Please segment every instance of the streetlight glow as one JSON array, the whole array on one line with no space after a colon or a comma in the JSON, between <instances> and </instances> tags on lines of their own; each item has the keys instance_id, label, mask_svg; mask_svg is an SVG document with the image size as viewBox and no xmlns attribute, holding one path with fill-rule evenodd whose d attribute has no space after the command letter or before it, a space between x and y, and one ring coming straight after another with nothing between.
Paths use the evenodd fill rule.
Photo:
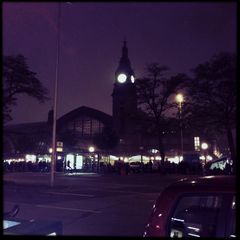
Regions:
<instances>
[{"instance_id":1,"label":"streetlight glow","mask_svg":"<svg viewBox=\"0 0 240 240\"><path fill-rule=\"evenodd\" d=\"M176 99L175 97L177 104L178 102L179 112L179 117L180 129L180 133L181 149L181 154L183 157L183 136L182 121L182 103L184 100L183 94L180 93L176 95Z\"/></svg>"},{"instance_id":2,"label":"streetlight glow","mask_svg":"<svg viewBox=\"0 0 240 240\"><path fill-rule=\"evenodd\" d=\"M90 146L88 150L90 151L88 152L94 152L95 150L96 149L92 146Z\"/></svg>"},{"instance_id":3,"label":"streetlight glow","mask_svg":"<svg viewBox=\"0 0 240 240\"><path fill-rule=\"evenodd\" d=\"M205 162L205 166L207 162L207 154L208 144L204 142L201 144L201 147L204 153L204 155L205 161L204 159Z\"/></svg>"},{"instance_id":4,"label":"streetlight glow","mask_svg":"<svg viewBox=\"0 0 240 240\"><path fill-rule=\"evenodd\" d=\"M204 143L201 144L201 148L204 150L206 150L208 148L208 144L204 142Z\"/></svg>"},{"instance_id":5,"label":"streetlight glow","mask_svg":"<svg viewBox=\"0 0 240 240\"><path fill-rule=\"evenodd\" d=\"M176 95L176 100L178 103L182 103L184 100L184 98L182 94L180 93Z\"/></svg>"}]
</instances>

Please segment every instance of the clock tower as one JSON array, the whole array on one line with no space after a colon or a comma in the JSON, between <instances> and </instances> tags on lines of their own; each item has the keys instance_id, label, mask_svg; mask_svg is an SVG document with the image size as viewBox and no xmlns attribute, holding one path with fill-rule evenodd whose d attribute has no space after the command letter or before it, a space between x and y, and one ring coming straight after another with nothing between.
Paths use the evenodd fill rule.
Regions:
<instances>
[{"instance_id":1,"label":"clock tower","mask_svg":"<svg viewBox=\"0 0 240 240\"><path fill-rule=\"evenodd\" d=\"M128 50L126 41L124 41L122 49L122 55L118 66L115 73L115 79L113 91L112 96L112 111L114 128L118 134L121 140L124 141L128 138L129 140L130 135L133 134L134 125L133 118L137 110L137 106L136 89L134 81L135 81L135 75L128 57Z\"/></svg>"}]
</instances>

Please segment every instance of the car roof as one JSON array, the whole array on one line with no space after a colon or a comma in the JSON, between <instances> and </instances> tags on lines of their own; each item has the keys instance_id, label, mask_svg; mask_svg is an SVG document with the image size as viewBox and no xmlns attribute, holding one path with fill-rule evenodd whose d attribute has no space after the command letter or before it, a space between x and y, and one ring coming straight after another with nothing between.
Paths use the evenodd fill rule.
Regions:
<instances>
[{"instance_id":1,"label":"car roof","mask_svg":"<svg viewBox=\"0 0 240 240\"><path fill-rule=\"evenodd\" d=\"M204 192L208 191L215 192L236 192L236 180L235 176L229 176L225 175L223 176L214 176L194 177L184 178L172 184L168 187L168 191L175 191L175 193L180 192L194 192L192 191Z\"/></svg>"},{"instance_id":2,"label":"car roof","mask_svg":"<svg viewBox=\"0 0 240 240\"><path fill-rule=\"evenodd\" d=\"M211 165L211 164L224 161L231 160L229 157L225 156L223 157L209 161L208 163L207 161L207 165Z\"/></svg>"}]
</instances>

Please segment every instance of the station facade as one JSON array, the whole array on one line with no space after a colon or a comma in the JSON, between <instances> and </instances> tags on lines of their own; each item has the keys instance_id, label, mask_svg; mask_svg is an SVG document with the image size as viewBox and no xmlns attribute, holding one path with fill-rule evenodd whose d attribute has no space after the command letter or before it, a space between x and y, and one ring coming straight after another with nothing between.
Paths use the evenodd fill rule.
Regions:
<instances>
[{"instance_id":1,"label":"station facade","mask_svg":"<svg viewBox=\"0 0 240 240\"><path fill-rule=\"evenodd\" d=\"M112 163L120 158L124 161L135 161L141 159L143 161L149 161L149 159L159 160L159 155L156 150L158 141L150 132L149 134L141 130L141 121L144 121L144 115L137 107L137 101L135 81L135 74L132 68L128 53L127 43L124 41L119 63L115 72L112 96L112 116L98 110L86 106L82 106L61 116L57 121L57 148L58 160L62 161L65 167L68 161L76 169L82 169L88 165L93 165L102 161ZM26 159L27 154L32 161L51 161L51 154L50 156L52 137L52 111L50 111L46 122L28 123L24 124L10 125L4 127L4 160L9 161L12 159ZM166 146L166 157L176 159L172 161L179 161L177 157L180 141L180 137L179 132L165 132L164 142ZM96 135L102 133L105 129L111 129L118 137L118 144L110 149L102 149L97 146L94 139ZM184 148L189 151L194 151L194 137L188 136L184 141Z\"/></svg>"}]
</instances>

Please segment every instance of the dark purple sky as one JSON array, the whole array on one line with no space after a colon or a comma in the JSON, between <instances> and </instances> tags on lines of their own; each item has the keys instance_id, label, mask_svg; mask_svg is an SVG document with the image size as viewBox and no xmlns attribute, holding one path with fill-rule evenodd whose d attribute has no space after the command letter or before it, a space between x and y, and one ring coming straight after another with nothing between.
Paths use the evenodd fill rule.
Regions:
<instances>
[{"instance_id":1,"label":"dark purple sky","mask_svg":"<svg viewBox=\"0 0 240 240\"><path fill-rule=\"evenodd\" d=\"M112 101L111 96L114 80L114 74L120 59L124 36L126 36L130 60L137 78L142 76L146 63L156 62L168 66L173 74L180 72L188 72L192 67L207 60L213 55L221 51L236 52L236 3L207 3L193 2L179 3L175 2L169 3L129 3L125 2L111 3L75 3L69 4L62 2L60 70L57 113L58 117L70 111L83 105L97 109L110 114L112 113ZM56 56L56 42L57 2L43 3L36 2L28 3L5 3L3 5L3 54L8 55L23 54L26 58L31 70L37 72L37 76L48 89L53 99L42 105L30 97L20 97L17 105L13 110L13 123L20 123L46 120L48 112L53 105Z\"/></svg>"}]
</instances>

